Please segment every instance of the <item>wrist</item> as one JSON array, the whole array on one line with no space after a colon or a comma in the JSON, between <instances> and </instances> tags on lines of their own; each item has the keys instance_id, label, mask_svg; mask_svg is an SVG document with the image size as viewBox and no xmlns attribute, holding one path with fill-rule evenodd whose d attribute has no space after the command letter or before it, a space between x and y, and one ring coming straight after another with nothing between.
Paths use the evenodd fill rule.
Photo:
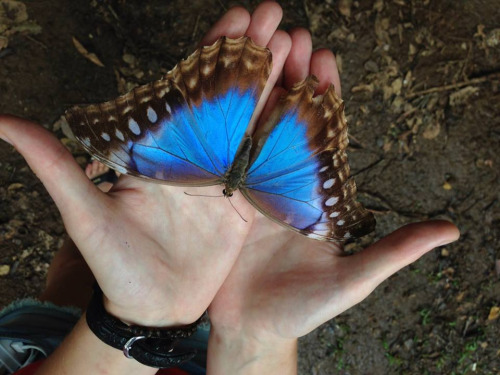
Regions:
<instances>
[{"instance_id":1,"label":"wrist","mask_svg":"<svg viewBox=\"0 0 500 375\"><path fill-rule=\"evenodd\" d=\"M220 331L212 327L209 338L207 372L209 374L228 374L247 375L269 373L277 373L286 375L297 373L297 338L282 338L258 337L246 335L241 332L229 332L226 330Z\"/></svg>"},{"instance_id":2,"label":"wrist","mask_svg":"<svg viewBox=\"0 0 500 375\"><path fill-rule=\"evenodd\" d=\"M85 321L85 316L83 316L72 331L54 353L47 358L37 372L38 375L47 374L60 374L64 373L73 374L109 374L152 375L156 373L157 369L142 364L136 361L126 358L122 352L113 348L99 340L89 328Z\"/></svg>"}]
</instances>

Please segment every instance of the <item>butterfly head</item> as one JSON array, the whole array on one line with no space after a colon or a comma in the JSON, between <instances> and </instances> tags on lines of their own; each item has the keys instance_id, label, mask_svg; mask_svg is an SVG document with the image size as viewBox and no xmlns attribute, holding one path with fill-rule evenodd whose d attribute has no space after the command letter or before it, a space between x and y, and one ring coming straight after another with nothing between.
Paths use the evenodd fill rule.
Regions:
<instances>
[{"instance_id":1,"label":"butterfly head","mask_svg":"<svg viewBox=\"0 0 500 375\"><path fill-rule=\"evenodd\" d=\"M227 187L223 190L222 194L223 192L224 197L229 198L233 196L233 192L234 190L228 187Z\"/></svg>"}]
</instances>

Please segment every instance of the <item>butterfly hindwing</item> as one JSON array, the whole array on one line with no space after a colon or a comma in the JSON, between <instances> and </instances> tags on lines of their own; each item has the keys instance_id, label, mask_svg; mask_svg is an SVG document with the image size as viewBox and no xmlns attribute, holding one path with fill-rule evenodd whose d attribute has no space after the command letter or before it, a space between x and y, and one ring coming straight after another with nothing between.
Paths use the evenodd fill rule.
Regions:
<instances>
[{"instance_id":1,"label":"butterfly hindwing","mask_svg":"<svg viewBox=\"0 0 500 375\"><path fill-rule=\"evenodd\" d=\"M355 200L356 188L354 181L349 176L349 167L345 151L348 141L342 100L335 94L333 86L330 86L324 95L313 98L314 90L318 83L315 77L310 77L304 81L294 86L286 96L280 101L268 120L254 136L254 147L244 186L240 190L254 206L267 216L276 221L311 237L326 240L344 240L352 236L359 236L367 233L373 229L374 223L373 215L367 211Z\"/></svg>"},{"instance_id":2,"label":"butterfly hindwing","mask_svg":"<svg viewBox=\"0 0 500 375\"><path fill-rule=\"evenodd\" d=\"M115 100L82 108L76 106L66 113L66 117L76 137L90 153L104 163L120 172L171 184L190 185L208 185L220 183L222 177L233 161L250 121L270 71L271 57L269 50L257 46L248 38L231 39L221 38L211 46L200 48L188 58L180 63L161 80L139 87Z\"/></svg>"}]
</instances>

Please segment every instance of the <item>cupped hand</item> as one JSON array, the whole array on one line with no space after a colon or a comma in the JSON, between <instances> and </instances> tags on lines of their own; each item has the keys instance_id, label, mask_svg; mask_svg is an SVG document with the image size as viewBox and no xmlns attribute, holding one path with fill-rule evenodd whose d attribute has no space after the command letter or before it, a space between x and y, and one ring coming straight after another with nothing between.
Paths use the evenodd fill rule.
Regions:
<instances>
[{"instance_id":1,"label":"cupped hand","mask_svg":"<svg viewBox=\"0 0 500 375\"><path fill-rule=\"evenodd\" d=\"M1 116L0 121L0 137L10 142L24 157L50 193L62 215L66 229L87 262L104 293L107 310L124 321L149 326L167 326L193 322L204 312L227 276L239 253L250 228L255 212L238 193L234 195L233 203L247 222L243 221L228 202L215 198L186 196L184 192L194 195L221 195L221 187L203 188L182 188L155 184L123 175L108 194L103 193L91 183L66 149L54 136L41 127L28 121L10 116ZM269 86L273 86L284 63L290 44L288 37L274 31L282 18L279 6L272 4L262 4L252 16L243 8L235 8L226 13L207 35L202 44L211 44L221 35L232 37L248 35L258 44L272 48L275 69L271 76Z\"/></svg>"},{"instance_id":2,"label":"cupped hand","mask_svg":"<svg viewBox=\"0 0 500 375\"><path fill-rule=\"evenodd\" d=\"M392 274L415 260L433 248L457 240L459 233L453 224L443 221L432 221L408 225L389 235L358 254L346 256L340 245L312 240L284 228L257 214L242 251L234 267L210 307L209 312L213 326L213 347L244 338L245 346L260 345L272 353L282 342L292 342L298 337L302 336L361 301L378 285ZM272 108L278 96L290 88L294 84L312 73L319 78L320 84L316 94L321 94L332 82L340 96L340 83L334 55L328 50L320 50L313 52L310 34L304 29L291 30L292 47L284 66L282 75L270 97L263 116ZM252 358L258 358L255 350Z\"/></svg>"}]
</instances>

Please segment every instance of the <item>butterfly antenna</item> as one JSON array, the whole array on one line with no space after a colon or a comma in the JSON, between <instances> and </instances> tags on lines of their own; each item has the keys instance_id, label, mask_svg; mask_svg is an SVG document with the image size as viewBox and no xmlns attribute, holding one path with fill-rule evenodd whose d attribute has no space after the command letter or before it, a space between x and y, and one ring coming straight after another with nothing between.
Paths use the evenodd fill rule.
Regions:
<instances>
[{"instance_id":1,"label":"butterfly antenna","mask_svg":"<svg viewBox=\"0 0 500 375\"><path fill-rule=\"evenodd\" d=\"M248 222L240 213L233 204L230 198L228 198L229 201L234 210L237 212L240 217L244 222Z\"/></svg>"},{"instance_id":2,"label":"butterfly antenna","mask_svg":"<svg viewBox=\"0 0 500 375\"><path fill-rule=\"evenodd\" d=\"M209 195L195 194L191 194L187 192L184 192L185 195L196 197L215 197L213 198L218 197L216 198L224 197L224 195Z\"/></svg>"}]
</instances>

